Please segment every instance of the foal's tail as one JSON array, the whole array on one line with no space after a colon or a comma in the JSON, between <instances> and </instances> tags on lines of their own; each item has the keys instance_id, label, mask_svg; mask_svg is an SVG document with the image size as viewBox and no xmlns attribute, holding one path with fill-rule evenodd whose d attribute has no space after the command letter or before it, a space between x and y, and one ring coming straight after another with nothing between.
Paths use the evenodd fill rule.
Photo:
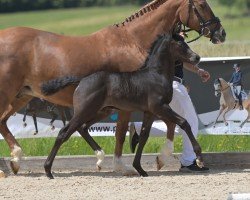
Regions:
<instances>
[{"instance_id":1,"label":"foal's tail","mask_svg":"<svg viewBox=\"0 0 250 200\"><path fill-rule=\"evenodd\" d=\"M43 94L47 96L52 95L70 85L78 85L81 79L82 78L80 78L73 76L68 76L64 77L48 81L49 82L44 82L41 87L41 91Z\"/></svg>"}]
</instances>

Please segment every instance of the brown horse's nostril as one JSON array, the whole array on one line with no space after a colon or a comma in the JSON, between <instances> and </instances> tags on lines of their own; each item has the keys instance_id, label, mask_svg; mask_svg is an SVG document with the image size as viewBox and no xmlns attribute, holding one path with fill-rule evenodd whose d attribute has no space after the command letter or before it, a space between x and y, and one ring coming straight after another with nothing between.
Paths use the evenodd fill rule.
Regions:
<instances>
[{"instance_id":1,"label":"brown horse's nostril","mask_svg":"<svg viewBox=\"0 0 250 200\"><path fill-rule=\"evenodd\" d=\"M221 33L222 36L225 37L226 37L226 33L224 29L223 29Z\"/></svg>"}]
</instances>

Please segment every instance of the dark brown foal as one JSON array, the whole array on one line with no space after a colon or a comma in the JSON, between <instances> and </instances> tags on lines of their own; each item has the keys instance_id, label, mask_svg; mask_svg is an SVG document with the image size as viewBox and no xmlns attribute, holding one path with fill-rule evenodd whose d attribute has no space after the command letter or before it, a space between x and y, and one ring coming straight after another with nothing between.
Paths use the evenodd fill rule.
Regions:
<instances>
[{"instance_id":1,"label":"dark brown foal","mask_svg":"<svg viewBox=\"0 0 250 200\"><path fill-rule=\"evenodd\" d=\"M80 127L84 127L88 136L88 129L96 118L106 109L115 109L124 110L130 112L138 110L143 111L145 116L143 123L144 126L150 125L154 118L157 117L167 123L170 122L177 124L186 132L192 144L198 159L202 162L201 149L198 143L192 133L191 128L187 121L172 110L168 104L172 101L173 89L172 85L175 68L175 61L179 60L193 64L198 64L201 58L190 49L181 36L175 35L173 40L171 35L163 35L158 38L153 45L150 53L147 59L146 63L142 69L135 72L127 73L112 73L103 71L97 72L82 79L74 93L73 101L74 109L74 114L68 125L61 130L57 138L54 146L45 164L45 168L46 174L49 178L53 178L51 171L52 164L57 152L62 144L69 139L72 134ZM135 168L141 176L147 176L147 174L142 168L140 162L143 148L149 136L149 132L142 130L136 155L133 164ZM75 77L68 77L64 79L54 81L55 85L50 84L54 82L45 83L41 90L46 94L50 94L49 87L53 91L63 88L70 84L79 82L79 79ZM62 84L57 85L60 81Z\"/></svg>"}]
</instances>

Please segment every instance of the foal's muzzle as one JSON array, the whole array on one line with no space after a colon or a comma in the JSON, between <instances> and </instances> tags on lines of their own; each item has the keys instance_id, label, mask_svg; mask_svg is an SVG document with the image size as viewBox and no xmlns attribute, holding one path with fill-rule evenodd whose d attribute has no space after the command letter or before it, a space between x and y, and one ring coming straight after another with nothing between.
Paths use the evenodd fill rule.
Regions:
<instances>
[{"instance_id":1,"label":"foal's muzzle","mask_svg":"<svg viewBox=\"0 0 250 200\"><path fill-rule=\"evenodd\" d=\"M201 57L199 55L195 55L191 57L190 60L192 63L192 64L196 65L199 64Z\"/></svg>"}]
</instances>

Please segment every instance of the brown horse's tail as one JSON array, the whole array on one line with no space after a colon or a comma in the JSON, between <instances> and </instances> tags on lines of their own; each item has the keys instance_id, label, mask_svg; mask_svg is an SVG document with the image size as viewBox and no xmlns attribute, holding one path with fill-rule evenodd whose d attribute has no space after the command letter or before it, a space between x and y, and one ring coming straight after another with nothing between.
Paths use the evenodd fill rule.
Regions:
<instances>
[{"instance_id":1,"label":"brown horse's tail","mask_svg":"<svg viewBox=\"0 0 250 200\"><path fill-rule=\"evenodd\" d=\"M72 76L66 76L68 77L64 77L48 81L49 82L44 82L41 87L41 92L45 95L47 96L52 95L70 85L78 85L81 79L81 78L76 77Z\"/></svg>"}]
</instances>

